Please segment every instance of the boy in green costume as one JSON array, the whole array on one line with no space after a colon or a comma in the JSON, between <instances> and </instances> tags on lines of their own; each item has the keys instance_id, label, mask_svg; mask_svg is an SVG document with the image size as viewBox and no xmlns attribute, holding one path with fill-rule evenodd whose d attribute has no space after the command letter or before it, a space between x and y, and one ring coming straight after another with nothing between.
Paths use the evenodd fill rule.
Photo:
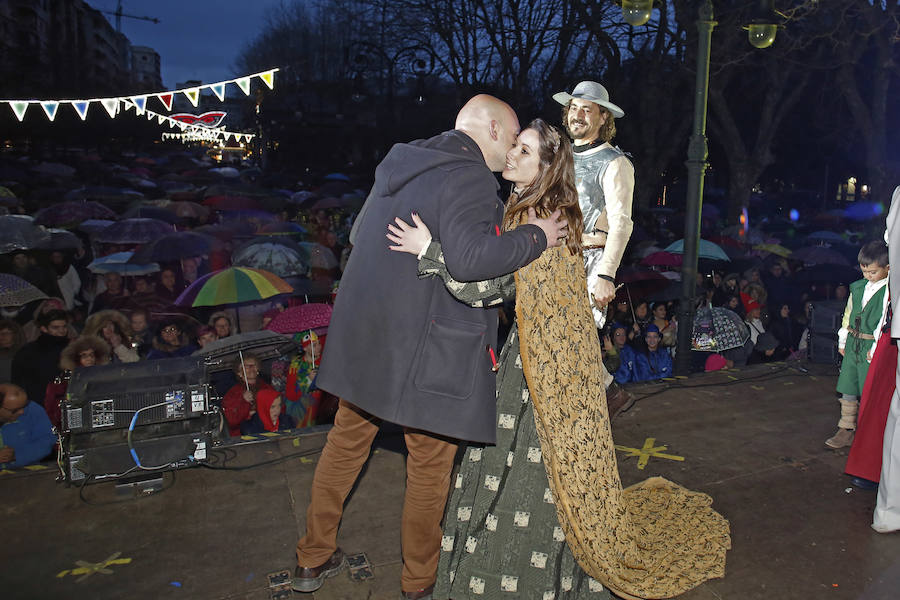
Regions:
<instances>
[{"instance_id":1,"label":"boy in green costume","mask_svg":"<svg viewBox=\"0 0 900 600\"><path fill-rule=\"evenodd\" d=\"M874 348L882 329L887 300L888 252L886 244L881 240L870 242L863 246L858 255L858 261L864 278L850 285L850 295L844 314L841 328L838 333L839 341L839 350L843 358L837 389L840 394L841 413L837 433L824 443L828 448L835 449L850 446L854 438L859 403Z\"/></svg>"}]
</instances>

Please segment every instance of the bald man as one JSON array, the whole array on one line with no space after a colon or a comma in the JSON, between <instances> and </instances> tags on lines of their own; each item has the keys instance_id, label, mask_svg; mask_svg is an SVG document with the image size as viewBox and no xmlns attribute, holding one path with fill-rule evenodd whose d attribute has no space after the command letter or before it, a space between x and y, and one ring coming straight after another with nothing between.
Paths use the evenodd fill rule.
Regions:
<instances>
[{"instance_id":1,"label":"bald man","mask_svg":"<svg viewBox=\"0 0 900 600\"><path fill-rule=\"evenodd\" d=\"M305 535L298 544L293 590L311 593L345 566L344 553L337 547L336 536L344 502L370 452L370 446L383 419L403 426L408 450L406 491L401 526L403 566L400 582L404 599L431 599L441 542L441 522L458 439L492 444L495 440L495 375L492 369L492 352L497 353L497 310L473 308L454 300L438 278L418 279L415 256L390 251L385 240L388 225L398 215L420 214L442 245L448 271L459 281L484 280L515 271L537 258L549 246L559 246L566 231L555 214L546 219L534 219L512 231L500 234L504 206L498 198L499 185L492 172L501 171L519 130L518 117L509 105L491 96L477 95L457 115L455 129L429 139L395 145L376 169L374 186L354 228L354 248L343 276L316 385L342 399L313 479Z\"/></svg>"}]
</instances>

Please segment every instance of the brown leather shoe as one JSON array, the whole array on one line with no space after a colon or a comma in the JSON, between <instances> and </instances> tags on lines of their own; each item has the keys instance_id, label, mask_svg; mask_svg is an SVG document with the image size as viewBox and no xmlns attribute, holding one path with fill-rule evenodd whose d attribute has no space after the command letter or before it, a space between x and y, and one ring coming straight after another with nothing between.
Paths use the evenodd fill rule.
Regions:
<instances>
[{"instance_id":1,"label":"brown leather shoe","mask_svg":"<svg viewBox=\"0 0 900 600\"><path fill-rule=\"evenodd\" d=\"M302 567L298 565L295 569L292 581L292 590L307 593L317 591L322 585L325 579L333 576L337 574L343 569L346 564L345 555L339 547L326 562L314 568Z\"/></svg>"},{"instance_id":2,"label":"brown leather shoe","mask_svg":"<svg viewBox=\"0 0 900 600\"><path fill-rule=\"evenodd\" d=\"M434 588L434 583L430 586L420 590L409 592L401 592L400 600L432 600L432 596Z\"/></svg>"},{"instance_id":3,"label":"brown leather shoe","mask_svg":"<svg viewBox=\"0 0 900 600\"><path fill-rule=\"evenodd\" d=\"M632 394L616 383L612 383L607 390L607 401L609 417L611 421L621 413L630 409L635 404L635 399Z\"/></svg>"}]
</instances>

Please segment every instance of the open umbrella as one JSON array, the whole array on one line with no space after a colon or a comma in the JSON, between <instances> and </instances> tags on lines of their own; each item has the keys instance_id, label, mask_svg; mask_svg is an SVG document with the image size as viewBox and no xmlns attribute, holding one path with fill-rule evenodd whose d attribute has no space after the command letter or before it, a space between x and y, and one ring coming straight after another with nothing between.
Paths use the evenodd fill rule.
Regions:
<instances>
[{"instance_id":1,"label":"open umbrella","mask_svg":"<svg viewBox=\"0 0 900 600\"><path fill-rule=\"evenodd\" d=\"M195 219L199 220L208 217L210 211L208 207L202 205L191 201L174 201L166 207L174 212L178 217L189 219Z\"/></svg>"},{"instance_id":2,"label":"open umbrella","mask_svg":"<svg viewBox=\"0 0 900 600\"><path fill-rule=\"evenodd\" d=\"M309 267L323 269L331 269L336 267L340 264L338 260L330 249L320 244L313 242L300 242L299 245L307 250L309 254Z\"/></svg>"},{"instance_id":3,"label":"open umbrella","mask_svg":"<svg viewBox=\"0 0 900 600\"><path fill-rule=\"evenodd\" d=\"M179 231L166 234L141 246L134 254L129 262L138 264L175 262L185 258L200 256L208 253L219 243L213 236L191 231Z\"/></svg>"},{"instance_id":4,"label":"open umbrella","mask_svg":"<svg viewBox=\"0 0 900 600\"><path fill-rule=\"evenodd\" d=\"M6 273L0 273L0 307L15 307L24 305L36 300L46 299L47 295L39 289L27 281L14 275Z\"/></svg>"},{"instance_id":5,"label":"open umbrella","mask_svg":"<svg viewBox=\"0 0 900 600\"><path fill-rule=\"evenodd\" d=\"M712 242L701 239L699 244L698 253L698 258L704 258L708 259L730 261L729 257L722 248ZM671 244L663 250L666 252L684 254L684 240L682 239Z\"/></svg>"},{"instance_id":6,"label":"open umbrella","mask_svg":"<svg viewBox=\"0 0 900 600\"><path fill-rule=\"evenodd\" d=\"M216 210L224 211L237 210L258 210L262 207L257 199L243 196L217 195L219 196L211 196L204 199L203 205L208 206Z\"/></svg>"},{"instance_id":7,"label":"open umbrella","mask_svg":"<svg viewBox=\"0 0 900 600\"><path fill-rule=\"evenodd\" d=\"M278 276L266 271L244 267L231 267L205 275L194 282L174 301L177 306L216 306L228 304L238 304L258 301L277 295L292 292L293 288Z\"/></svg>"},{"instance_id":8,"label":"open umbrella","mask_svg":"<svg viewBox=\"0 0 900 600\"><path fill-rule=\"evenodd\" d=\"M757 244L752 247L755 250L777 255L783 257L787 257L793 254L791 250L778 244L763 243L765 244Z\"/></svg>"},{"instance_id":9,"label":"open umbrella","mask_svg":"<svg viewBox=\"0 0 900 600\"><path fill-rule=\"evenodd\" d=\"M307 230L299 224L291 222L274 222L263 225L257 232L259 235L272 236L299 236L307 233Z\"/></svg>"},{"instance_id":10,"label":"open umbrella","mask_svg":"<svg viewBox=\"0 0 900 600\"><path fill-rule=\"evenodd\" d=\"M47 229L51 237L38 243L37 248L48 250L64 250L66 249L79 250L83 248L83 244L80 238L72 232L62 229L52 229Z\"/></svg>"},{"instance_id":11,"label":"open umbrella","mask_svg":"<svg viewBox=\"0 0 900 600\"><path fill-rule=\"evenodd\" d=\"M146 218L159 220L171 224L176 224L181 222L181 218L173 211L167 208L157 206L137 204L125 211L122 215L122 219L137 218Z\"/></svg>"},{"instance_id":12,"label":"open umbrella","mask_svg":"<svg viewBox=\"0 0 900 600\"><path fill-rule=\"evenodd\" d=\"M115 221L103 219L89 219L82 222L75 228L90 235L94 236L101 231L113 223Z\"/></svg>"},{"instance_id":13,"label":"open umbrella","mask_svg":"<svg viewBox=\"0 0 900 600\"><path fill-rule=\"evenodd\" d=\"M331 305L323 303L309 303L288 308L279 314L267 324L266 329L284 334L296 333L312 329L320 329L328 326L331 318L332 310Z\"/></svg>"},{"instance_id":14,"label":"open umbrella","mask_svg":"<svg viewBox=\"0 0 900 600\"><path fill-rule=\"evenodd\" d=\"M129 262L133 255L133 252L118 252L98 258L91 262L87 267L92 273L101 274L112 272L118 273L122 275L145 275L151 273L157 272L161 269L157 263L141 264L135 264Z\"/></svg>"},{"instance_id":15,"label":"open umbrella","mask_svg":"<svg viewBox=\"0 0 900 600\"><path fill-rule=\"evenodd\" d=\"M271 331L257 331L237 334L209 343L193 355L204 357L209 371L221 371L231 369L234 358L245 353L249 353L263 361L290 353L296 352L299 348L296 342L290 337Z\"/></svg>"},{"instance_id":16,"label":"open umbrella","mask_svg":"<svg viewBox=\"0 0 900 600\"><path fill-rule=\"evenodd\" d=\"M242 266L265 270L281 277L300 276L304 275L308 272L309 266L308 258L302 253L286 245L271 243L257 243L247 245L234 252L232 256L232 263L236 266Z\"/></svg>"},{"instance_id":17,"label":"open umbrella","mask_svg":"<svg viewBox=\"0 0 900 600\"><path fill-rule=\"evenodd\" d=\"M39 247L39 243L46 242L51 237L48 231L35 223L31 217L22 215L2 215L0 221L0 254L12 252L18 250L25 250Z\"/></svg>"},{"instance_id":18,"label":"open umbrella","mask_svg":"<svg viewBox=\"0 0 900 600\"><path fill-rule=\"evenodd\" d=\"M52 205L41 209L35 213L35 223L51 227L70 227L90 219L116 219L116 214L111 209L95 201L69 201Z\"/></svg>"},{"instance_id":19,"label":"open umbrella","mask_svg":"<svg viewBox=\"0 0 900 600\"><path fill-rule=\"evenodd\" d=\"M667 288L670 284L670 280L656 271L631 267L626 267L617 272L616 280L624 284L617 292L617 298L627 300L632 303L645 299L651 295Z\"/></svg>"},{"instance_id":20,"label":"open umbrella","mask_svg":"<svg viewBox=\"0 0 900 600\"><path fill-rule=\"evenodd\" d=\"M743 346L750 337L750 333L748 327L738 315L732 311L723 307L701 307L695 314L692 333L692 350L707 352L718 352Z\"/></svg>"},{"instance_id":21,"label":"open umbrella","mask_svg":"<svg viewBox=\"0 0 900 600\"><path fill-rule=\"evenodd\" d=\"M792 259L801 261L806 264L825 264L846 266L850 266L850 262L840 253L832 249L821 246L807 246L794 251L791 256Z\"/></svg>"},{"instance_id":22,"label":"open umbrella","mask_svg":"<svg viewBox=\"0 0 900 600\"><path fill-rule=\"evenodd\" d=\"M662 251L657 251L643 258L640 262L641 265L654 266L681 266L683 261L683 255Z\"/></svg>"},{"instance_id":23,"label":"open umbrella","mask_svg":"<svg viewBox=\"0 0 900 600\"><path fill-rule=\"evenodd\" d=\"M820 242L840 243L845 241L844 237L839 234L832 231L822 230L811 233L806 236L807 241L814 242L822 241Z\"/></svg>"},{"instance_id":24,"label":"open umbrella","mask_svg":"<svg viewBox=\"0 0 900 600\"><path fill-rule=\"evenodd\" d=\"M133 218L116 222L99 232L96 239L100 243L134 244L146 243L174 231L173 226L163 221L145 218Z\"/></svg>"}]
</instances>

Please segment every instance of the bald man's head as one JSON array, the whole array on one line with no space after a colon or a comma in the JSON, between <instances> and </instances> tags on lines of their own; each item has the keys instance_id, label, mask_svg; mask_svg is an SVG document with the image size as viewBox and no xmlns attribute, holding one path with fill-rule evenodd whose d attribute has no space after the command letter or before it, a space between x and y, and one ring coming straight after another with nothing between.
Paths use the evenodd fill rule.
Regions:
<instances>
[{"instance_id":1,"label":"bald man's head","mask_svg":"<svg viewBox=\"0 0 900 600\"><path fill-rule=\"evenodd\" d=\"M477 143L483 154L487 165L494 172L502 171L506 161L506 154L512 146L520 129L518 119L514 110L506 103L490 95L482 94L472 97L460 110L456 119L455 128L467 134Z\"/></svg>"}]
</instances>

